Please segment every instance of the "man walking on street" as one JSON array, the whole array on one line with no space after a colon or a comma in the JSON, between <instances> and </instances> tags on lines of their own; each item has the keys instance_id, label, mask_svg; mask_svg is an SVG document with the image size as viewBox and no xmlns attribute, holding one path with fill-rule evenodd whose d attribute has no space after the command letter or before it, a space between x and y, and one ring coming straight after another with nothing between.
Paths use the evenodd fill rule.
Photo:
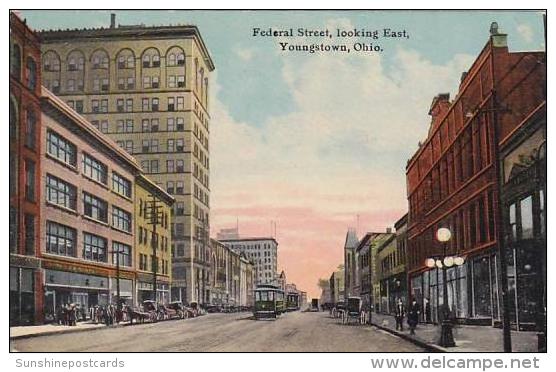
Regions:
<instances>
[{"instance_id":1,"label":"man walking on street","mask_svg":"<svg viewBox=\"0 0 556 372\"><path fill-rule=\"evenodd\" d=\"M396 330L404 331L403 330L403 322L405 315L406 311L405 306L402 301L402 300L398 298L395 310Z\"/></svg>"},{"instance_id":2,"label":"man walking on street","mask_svg":"<svg viewBox=\"0 0 556 372\"><path fill-rule=\"evenodd\" d=\"M410 328L410 334L413 335L415 334L415 329L418 323L420 311L420 309L419 305L415 299L416 298L413 298L411 304L409 305L408 312L408 324Z\"/></svg>"}]
</instances>

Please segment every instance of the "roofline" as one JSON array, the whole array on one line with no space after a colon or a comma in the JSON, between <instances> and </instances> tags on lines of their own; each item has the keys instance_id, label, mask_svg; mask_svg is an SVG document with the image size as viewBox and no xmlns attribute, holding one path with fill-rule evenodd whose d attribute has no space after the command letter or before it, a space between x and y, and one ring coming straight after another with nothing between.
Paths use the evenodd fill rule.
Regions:
<instances>
[{"instance_id":1,"label":"roofline","mask_svg":"<svg viewBox=\"0 0 556 372\"><path fill-rule=\"evenodd\" d=\"M142 186L146 188L150 188L150 191L157 194L161 198L170 206L174 204L175 198L169 194L152 180L143 173L139 173L136 177L137 182Z\"/></svg>"},{"instance_id":2,"label":"roofline","mask_svg":"<svg viewBox=\"0 0 556 372\"><path fill-rule=\"evenodd\" d=\"M141 173L141 169L135 158L122 149L120 147L117 143L103 134L82 116L72 109L63 101L43 86L41 86L41 99L44 103L48 104L61 113L74 123L84 130L90 135L103 144L112 152L119 157L126 163L134 169L137 173Z\"/></svg>"},{"instance_id":3,"label":"roofline","mask_svg":"<svg viewBox=\"0 0 556 372\"><path fill-rule=\"evenodd\" d=\"M405 224L407 224L408 218L408 213L406 212L402 217L398 219L399 220L395 222L394 226L396 229L397 231L398 227L399 227Z\"/></svg>"},{"instance_id":4,"label":"roofline","mask_svg":"<svg viewBox=\"0 0 556 372\"><path fill-rule=\"evenodd\" d=\"M166 39L170 36L194 36L198 42L201 51L210 71L214 70L215 66L207 47L202 37L198 27L194 25L166 26L134 26L126 27L126 25L114 28L102 28L54 30L42 30L37 32L42 44L46 45L64 41L70 39L74 41L103 38L108 38L133 39L137 38L137 33L140 33L142 38L149 37Z\"/></svg>"},{"instance_id":5,"label":"roofline","mask_svg":"<svg viewBox=\"0 0 556 372\"><path fill-rule=\"evenodd\" d=\"M271 240L275 242L277 246L279 244L276 240L275 238L269 237L250 237L248 238L226 239L221 239L217 241L224 242L228 242L233 243L231 242L251 241L266 241Z\"/></svg>"},{"instance_id":6,"label":"roofline","mask_svg":"<svg viewBox=\"0 0 556 372\"><path fill-rule=\"evenodd\" d=\"M375 237L381 235L391 235L387 238L389 239L392 238L396 236L396 234L391 232L390 233L386 232L368 232L361 241L359 245L357 246L356 251L358 251L362 249L367 241L374 235Z\"/></svg>"}]
</instances>

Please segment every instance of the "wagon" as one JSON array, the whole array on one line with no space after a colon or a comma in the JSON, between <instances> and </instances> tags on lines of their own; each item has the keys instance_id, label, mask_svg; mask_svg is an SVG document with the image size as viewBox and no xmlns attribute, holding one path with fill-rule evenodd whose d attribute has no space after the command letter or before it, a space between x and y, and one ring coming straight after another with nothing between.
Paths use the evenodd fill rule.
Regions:
<instances>
[{"instance_id":1,"label":"wagon","mask_svg":"<svg viewBox=\"0 0 556 372\"><path fill-rule=\"evenodd\" d=\"M151 300L147 300L143 301L143 306L144 312L148 313L149 315L149 319L151 322L155 322L159 320L163 320L164 318L164 314L158 306L156 302Z\"/></svg>"},{"instance_id":2,"label":"wagon","mask_svg":"<svg viewBox=\"0 0 556 372\"><path fill-rule=\"evenodd\" d=\"M349 324L353 319L360 324L364 324L365 317L365 313L362 309L362 302L360 297L349 297L347 300L346 307L342 314L341 318L343 324Z\"/></svg>"}]
</instances>

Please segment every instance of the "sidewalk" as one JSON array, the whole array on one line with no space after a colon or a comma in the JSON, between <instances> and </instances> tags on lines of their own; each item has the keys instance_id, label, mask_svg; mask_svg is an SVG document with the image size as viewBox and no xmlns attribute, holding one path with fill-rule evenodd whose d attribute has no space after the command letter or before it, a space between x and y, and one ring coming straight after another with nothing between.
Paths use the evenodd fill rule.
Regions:
<instances>
[{"instance_id":1,"label":"sidewalk","mask_svg":"<svg viewBox=\"0 0 556 372\"><path fill-rule=\"evenodd\" d=\"M437 325L420 323L415 331L417 335L410 335L406 317L404 320L404 328L403 332L395 331L395 321L394 316L372 313L372 324L384 330L409 340L426 347L431 351L448 352L503 352L503 341L502 330L488 326L455 325L453 331L456 347L450 348L443 348L437 345L440 333L440 327ZM518 332L512 331L512 352L537 352L537 332Z\"/></svg>"},{"instance_id":2,"label":"sidewalk","mask_svg":"<svg viewBox=\"0 0 556 372\"><path fill-rule=\"evenodd\" d=\"M48 335L79 332L107 328L107 326L103 324L97 324L86 321L87 322L78 322L76 326L70 326L54 324L50 324L31 326L24 326L10 327L10 339L17 339Z\"/></svg>"}]
</instances>

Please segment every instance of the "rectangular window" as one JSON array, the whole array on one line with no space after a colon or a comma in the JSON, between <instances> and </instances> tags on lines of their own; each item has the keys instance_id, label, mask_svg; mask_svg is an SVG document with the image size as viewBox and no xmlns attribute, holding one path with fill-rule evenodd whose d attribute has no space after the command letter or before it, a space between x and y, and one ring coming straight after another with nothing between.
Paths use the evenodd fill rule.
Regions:
<instances>
[{"instance_id":1,"label":"rectangular window","mask_svg":"<svg viewBox=\"0 0 556 372\"><path fill-rule=\"evenodd\" d=\"M168 139L167 142L167 151L170 152L174 152L175 150L175 140L173 139Z\"/></svg>"},{"instance_id":2,"label":"rectangular window","mask_svg":"<svg viewBox=\"0 0 556 372\"><path fill-rule=\"evenodd\" d=\"M174 182L172 181L167 181L167 185L166 189L169 194L174 194Z\"/></svg>"},{"instance_id":3,"label":"rectangular window","mask_svg":"<svg viewBox=\"0 0 556 372\"><path fill-rule=\"evenodd\" d=\"M128 77L127 80L127 89L130 90L135 88L135 81L134 77Z\"/></svg>"},{"instance_id":4,"label":"rectangular window","mask_svg":"<svg viewBox=\"0 0 556 372\"><path fill-rule=\"evenodd\" d=\"M25 255L35 255L35 216L31 214L25 214L24 218L25 230Z\"/></svg>"},{"instance_id":5,"label":"rectangular window","mask_svg":"<svg viewBox=\"0 0 556 372\"><path fill-rule=\"evenodd\" d=\"M104 120L101 121L100 129L102 133L108 133L108 121Z\"/></svg>"},{"instance_id":6,"label":"rectangular window","mask_svg":"<svg viewBox=\"0 0 556 372\"><path fill-rule=\"evenodd\" d=\"M174 173L175 169L174 168L174 160L167 160L167 173Z\"/></svg>"},{"instance_id":7,"label":"rectangular window","mask_svg":"<svg viewBox=\"0 0 556 372\"><path fill-rule=\"evenodd\" d=\"M152 139L151 141L150 148L150 152L156 153L157 151L158 153L158 143L159 145L158 139Z\"/></svg>"},{"instance_id":8,"label":"rectangular window","mask_svg":"<svg viewBox=\"0 0 556 372\"><path fill-rule=\"evenodd\" d=\"M129 154L133 154L134 151L133 150L134 147L133 142L132 140L127 140L125 143L125 149Z\"/></svg>"},{"instance_id":9,"label":"rectangular window","mask_svg":"<svg viewBox=\"0 0 556 372\"><path fill-rule=\"evenodd\" d=\"M151 86L151 78L149 76L145 76L144 78L143 76L143 88L145 89L149 89Z\"/></svg>"},{"instance_id":10,"label":"rectangular window","mask_svg":"<svg viewBox=\"0 0 556 372\"><path fill-rule=\"evenodd\" d=\"M124 79L123 77L118 79L118 89L123 90L125 89L125 77Z\"/></svg>"},{"instance_id":11,"label":"rectangular window","mask_svg":"<svg viewBox=\"0 0 556 372\"><path fill-rule=\"evenodd\" d=\"M67 84L67 91L70 92L74 92L75 90L75 80L73 79L68 79Z\"/></svg>"},{"instance_id":12,"label":"rectangular window","mask_svg":"<svg viewBox=\"0 0 556 372\"><path fill-rule=\"evenodd\" d=\"M157 76L153 76L152 79L152 88L156 88L155 89L159 88L159 77Z\"/></svg>"},{"instance_id":13,"label":"rectangular window","mask_svg":"<svg viewBox=\"0 0 556 372\"><path fill-rule=\"evenodd\" d=\"M123 133L124 131L124 120L117 120L117 125L116 132L119 133Z\"/></svg>"},{"instance_id":14,"label":"rectangular window","mask_svg":"<svg viewBox=\"0 0 556 372\"><path fill-rule=\"evenodd\" d=\"M94 113L98 113L100 111L99 100L92 100L91 105L93 114Z\"/></svg>"},{"instance_id":15,"label":"rectangular window","mask_svg":"<svg viewBox=\"0 0 556 372\"><path fill-rule=\"evenodd\" d=\"M159 119L157 118L153 118L155 119L151 119L151 131L154 132L158 132L159 128Z\"/></svg>"},{"instance_id":16,"label":"rectangular window","mask_svg":"<svg viewBox=\"0 0 556 372\"><path fill-rule=\"evenodd\" d=\"M185 76L178 76L177 79L177 86L181 88L185 87Z\"/></svg>"},{"instance_id":17,"label":"rectangular window","mask_svg":"<svg viewBox=\"0 0 556 372\"><path fill-rule=\"evenodd\" d=\"M114 241L112 244L113 255L112 256L112 263L115 265L130 267L132 266L131 247L132 246Z\"/></svg>"},{"instance_id":18,"label":"rectangular window","mask_svg":"<svg viewBox=\"0 0 556 372\"><path fill-rule=\"evenodd\" d=\"M175 119L173 118L168 118L167 121L167 131L169 131L170 132L175 130Z\"/></svg>"},{"instance_id":19,"label":"rectangular window","mask_svg":"<svg viewBox=\"0 0 556 372\"><path fill-rule=\"evenodd\" d=\"M125 108L126 112L133 112L133 99L129 98L131 99L126 99L126 106Z\"/></svg>"},{"instance_id":20,"label":"rectangular window","mask_svg":"<svg viewBox=\"0 0 556 372\"><path fill-rule=\"evenodd\" d=\"M117 111L120 112L124 112L124 99L117 99Z\"/></svg>"},{"instance_id":21,"label":"rectangular window","mask_svg":"<svg viewBox=\"0 0 556 372\"><path fill-rule=\"evenodd\" d=\"M83 173L90 178L103 184L107 184L107 179L108 173L107 166L91 156L83 152Z\"/></svg>"},{"instance_id":22,"label":"rectangular window","mask_svg":"<svg viewBox=\"0 0 556 372\"><path fill-rule=\"evenodd\" d=\"M77 191L76 187L54 176L47 174L46 181L46 198L48 202L76 211L77 195Z\"/></svg>"},{"instance_id":23,"label":"rectangular window","mask_svg":"<svg viewBox=\"0 0 556 372\"><path fill-rule=\"evenodd\" d=\"M100 111L103 113L107 113L108 111L108 100L106 99L102 99L101 102L101 106Z\"/></svg>"},{"instance_id":24,"label":"rectangular window","mask_svg":"<svg viewBox=\"0 0 556 372\"><path fill-rule=\"evenodd\" d=\"M102 80L102 84L101 87L102 91L108 91L109 89L109 79L107 78L103 78Z\"/></svg>"},{"instance_id":25,"label":"rectangular window","mask_svg":"<svg viewBox=\"0 0 556 372\"><path fill-rule=\"evenodd\" d=\"M150 162L147 160L143 161L141 161L141 168L142 168L144 172L149 173L150 167Z\"/></svg>"},{"instance_id":26,"label":"rectangular window","mask_svg":"<svg viewBox=\"0 0 556 372\"><path fill-rule=\"evenodd\" d=\"M183 181L177 181L176 184L176 194L184 194L184 185Z\"/></svg>"},{"instance_id":27,"label":"rectangular window","mask_svg":"<svg viewBox=\"0 0 556 372\"><path fill-rule=\"evenodd\" d=\"M83 233L83 243L84 241L83 250L83 259L87 260L99 262L107 262L107 241L105 238L92 234L87 233Z\"/></svg>"},{"instance_id":28,"label":"rectangular window","mask_svg":"<svg viewBox=\"0 0 556 372\"><path fill-rule=\"evenodd\" d=\"M28 110L27 112L26 110L26 115L25 140L25 146L31 149L35 149L36 143L36 119L35 115L33 111Z\"/></svg>"},{"instance_id":29,"label":"rectangular window","mask_svg":"<svg viewBox=\"0 0 556 372\"><path fill-rule=\"evenodd\" d=\"M184 129L184 118L177 118L176 121L176 130L179 131L183 131Z\"/></svg>"},{"instance_id":30,"label":"rectangular window","mask_svg":"<svg viewBox=\"0 0 556 372\"><path fill-rule=\"evenodd\" d=\"M177 139L176 144L176 151L179 152L183 152L184 150L184 140L182 139Z\"/></svg>"},{"instance_id":31,"label":"rectangular window","mask_svg":"<svg viewBox=\"0 0 556 372\"><path fill-rule=\"evenodd\" d=\"M149 99L147 98L143 98L142 101L142 111L149 111Z\"/></svg>"},{"instance_id":32,"label":"rectangular window","mask_svg":"<svg viewBox=\"0 0 556 372\"><path fill-rule=\"evenodd\" d=\"M143 119L142 122L142 131L145 132L149 132L150 130L150 124L149 119Z\"/></svg>"},{"instance_id":33,"label":"rectangular window","mask_svg":"<svg viewBox=\"0 0 556 372\"><path fill-rule=\"evenodd\" d=\"M168 100L168 109L166 110L170 111L174 111L175 109L175 99L173 97L169 97Z\"/></svg>"},{"instance_id":34,"label":"rectangular window","mask_svg":"<svg viewBox=\"0 0 556 372\"><path fill-rule=\"evenodd\" d=\"M129 198L131 198L131 182L125 178L114 172L113 175L112 182L113 180L112 187L115 192L116 192Z\"/></svg>"},{"instance_id":35,"label":"rectangular window","mask_svg":"<svg viewBox=\"0 0 556 372\"><path fill-rule=\"evenodd\" d=\"M159 109L159 99L157 98L152 98L152 104L151 102L152 107L152 111L155 112L157 112Z\"/></svg>"},{"instance_id":36,"label":"rectangular window","mask_svg":"<svg viewBox=\"0 0 556 372\"><path fill-rule=\"evenodd\" d=\"M107 223L108 221L108 203L105 201L90 194L83 192L84 215L96 220Z\"/></svg>"},{"instance_id":37,"label":"rectangular window","mask_svg":"<svg viewBox=\"0 0 556 372\"><path fill-rule=\"evenodd\" d=\"M25 160L25 196L26 200L31 201L35 201L36 192L35 187L35 175L36 171L35 162L30 160Z\"/></svg>"},{"instance_id":38,"label":"rectangular window","mask_svg":"<svg viewBox=\"0 0 556 372\"><path fill-rule=\"evenodd\" d=\"M184 161L182 159L178 159L177 161L176 159L176 172L181 173L185 172L184 171Z\"/></svg>"},{"instance_id":39,"label":"rectangular window","mask_svg":"<svg viewBox=\"0 0 556 372\"><path fill-rule=\"evenodd\" d=\"M174 75L169 75L168 78L168 87L171 88L175 88L176 86L176 76Z\"/></svg>"},{"instance_id":40,"label":"rectangular window","mask_svg":"<svg viewBox=\"0 0 556 372\"><path fill-rule=\"evenodd\" d=\"M47 221L46 226L46 251L49 253L65 256L76 257L76 231L70 227L56 223L51 221Z\"/></svg>"},{"instance_id":41,"label":"rectangular window","mask_svg":"<svg viewBox=\"0 0 556 372\"><path fill-rule=\"evenodd\" d=\"M82 114L84 110L83 100L76 100L75 103L75 109L78 113Z\"/></svg>"},{"instance_id":42,"label":"rectangular window","mask_svg":"<svg viewBox=\"0 0 556 372\"><path fill-rule=\"evenodd\" d=\"M126 129L125 131L129 133L133 133L134 127L134 123L133 119L126 119Z\"/></svg>"},{"instance_id":43,"label":"rectangular window","mask_svg":"<svg viewBox=\"0 0 556 372\"><path fill-rule=\"evenodd\" d=\"M177 97L177 110L184 110L184 97Z\"/></svg>"},{"instance_id":44,"label":"rectangular window","mask_svg":"<svg viewBox=\"0 0 556 372\"><path fill-rule=\"evenodd\" d=\"M100 91L100 79L93 79L93 91Z\"/></svg>"},{"instance_id":45,"label":"rectangular window","mask_svg":"<svg viewBox=\"0 0 556 372\"><path fill-rule=\"evenodd\" d=\"M151 169L151 173L158 173L159 171L159 161L157 160L151 160L151 164L150 165Z\"/></svg>"},{"instance_id":46,"label":"rectangular window","mask_svg":"<svg viewBox=\"0 0 556 372\"><path fill-rule=\"evenodd\" d=\"M112 226L120 230L131 232L131 218L132 220L131 214L113 205L112 222Z\"/></svg>"},{"instance_id":47,"label":"rectangular window","mask_svg":"<svg viewBox=\"0 0 556 372\"><path fill-rule=\"evenodd\" d=\"M142 142L142 150L144 153L148 153L149 152L150 144L149 140L147 139L143 139Z\"/></svg>"}]
</instances>

